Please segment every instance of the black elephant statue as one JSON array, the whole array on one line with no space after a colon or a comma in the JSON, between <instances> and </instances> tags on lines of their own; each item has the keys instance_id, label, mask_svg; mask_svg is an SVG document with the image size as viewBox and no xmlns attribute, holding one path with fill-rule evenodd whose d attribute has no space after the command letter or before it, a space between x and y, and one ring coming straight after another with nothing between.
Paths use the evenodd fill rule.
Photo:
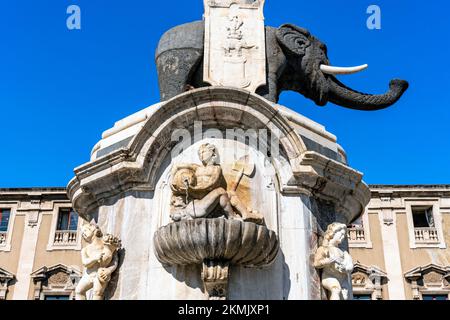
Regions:
<instances>
[{"instance_id":1,"label":"black elephant statue","mask_svg":"<svg viewBox=\"0 0 450 320\"><path fill-rule=\"evenodd\" d=\"M330 102L348 108L367 111L386 108L397 102L408 88L408 82L396 79L391 81L387 93L378 95L366 94L350 89L338 80L334 75L353 73L365 69L367 65L349 68L330 67L326 45L312 35L305 29L290 24L286 24L278 28L266 27L267 84L259 88L256 93L277 104L281 92L289 90L295 91L314 101L318 106L323 106ZM165 101L185 91L210 85L203 81L204 21L197 21L172 28L162 36L156 54L161 100Z\"/></svg>"}]
</instances>

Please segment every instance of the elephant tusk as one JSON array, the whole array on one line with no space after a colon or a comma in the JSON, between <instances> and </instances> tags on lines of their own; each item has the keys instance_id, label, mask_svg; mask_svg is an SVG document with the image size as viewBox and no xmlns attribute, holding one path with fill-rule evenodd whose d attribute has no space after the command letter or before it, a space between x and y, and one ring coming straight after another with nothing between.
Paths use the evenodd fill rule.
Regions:
<instances>
[{"instance_id":1,"label":"elephant tusk","mask_svg":"<svg viewBox=\"0 0 450 320\"><path fill-rule=\"evenodd\" d=\"M321 71L324 73L332 75L355 74L354 73L360 72L368 68L368 64L360 65L362 66L348 67L336 67L322 64L320 67Z\"/></svg>"}]
</instances>

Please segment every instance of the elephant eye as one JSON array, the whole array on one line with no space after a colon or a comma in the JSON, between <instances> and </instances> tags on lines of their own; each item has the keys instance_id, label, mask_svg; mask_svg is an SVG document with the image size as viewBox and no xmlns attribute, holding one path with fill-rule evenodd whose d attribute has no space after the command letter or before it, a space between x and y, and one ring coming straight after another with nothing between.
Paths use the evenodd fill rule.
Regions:
<instances>
[{"instance_id":1,"label":"elephant eye","mask_svg":"<svg viewBox=\"0 0 450 320\"><path fill-rule=\"evenodd\" d=\"M296 44L300 50L303 50L308 46L309 42L307 38L302 36L300 36L296 38L295 41Z\"/></svg>"}]
</instances>

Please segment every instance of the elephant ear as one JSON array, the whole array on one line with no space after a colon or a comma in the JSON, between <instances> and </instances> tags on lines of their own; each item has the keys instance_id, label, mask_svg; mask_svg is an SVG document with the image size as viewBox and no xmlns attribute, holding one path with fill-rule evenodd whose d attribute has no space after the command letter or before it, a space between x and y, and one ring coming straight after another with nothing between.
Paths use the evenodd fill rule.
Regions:
<instances>
[{"instance_id":1,"label":"elephant ear","mask_svg":"<svg viewBox=\"0 0 450 320\"><path fill-rule=\"evenodd\" d=\"M289 24L284 24L277 30L276 34L278 42L286 49L288 53L299 57L303 57L306 53L306 49L311 46L310 35L309 31L305 29Z\"/></svg>"}]
</instances>

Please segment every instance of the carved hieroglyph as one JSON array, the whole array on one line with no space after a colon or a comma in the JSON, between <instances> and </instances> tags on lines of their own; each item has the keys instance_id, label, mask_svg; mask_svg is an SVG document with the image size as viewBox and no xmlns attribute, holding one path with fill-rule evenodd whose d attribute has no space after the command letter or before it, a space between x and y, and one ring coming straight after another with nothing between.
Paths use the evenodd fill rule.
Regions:
<instances>
[{"instance_id":1,"label":"carved hieroglyph","mask_svg":"<svg viewBox=\"0 0 450 320\"><path fill-rule=\"evenodd\" d=\"M351 257L348 252L340 249L339 246L345 238L347 233L347 229L346 224L334 223L329 225L325 234L322 245L318 249L315 256L314 266L318 269L322 269L322 285L329 293L329 300L349 300L350 276L354 267Z\"/></svg>"},{"instance_id":2,"label":"carved hieroglyph","mask_svg":"<svg viewBox=\"0 0 450 320\"><path fill-rule=\"evenodd\" d=\"M263 10L265 0L204 0L205 8L205 45L204 68L204 81L216 86L231 86L255 92L258 87L266 84L266 63L265 32Z\"/></svg>"},{"instance_id":3,"label":"carved hieroglyph","mask_svg":"<svg viewBox=\"0 0 450 320\"><path fill-rule=\"evenodd\" d=\"M82 235L84 239L88 244L81 252L83 265L85 269L83 275L76 288L76 300L86 300L86 294L88 290L93 289L93 300L103 300L105 291L111 279L112 273L117 269L119 260L118 255L118 251L121 247L121 239L110 234L103 235L99 227L93 224L85 224L82 228Z\"/></svg>"}]
</instances>

